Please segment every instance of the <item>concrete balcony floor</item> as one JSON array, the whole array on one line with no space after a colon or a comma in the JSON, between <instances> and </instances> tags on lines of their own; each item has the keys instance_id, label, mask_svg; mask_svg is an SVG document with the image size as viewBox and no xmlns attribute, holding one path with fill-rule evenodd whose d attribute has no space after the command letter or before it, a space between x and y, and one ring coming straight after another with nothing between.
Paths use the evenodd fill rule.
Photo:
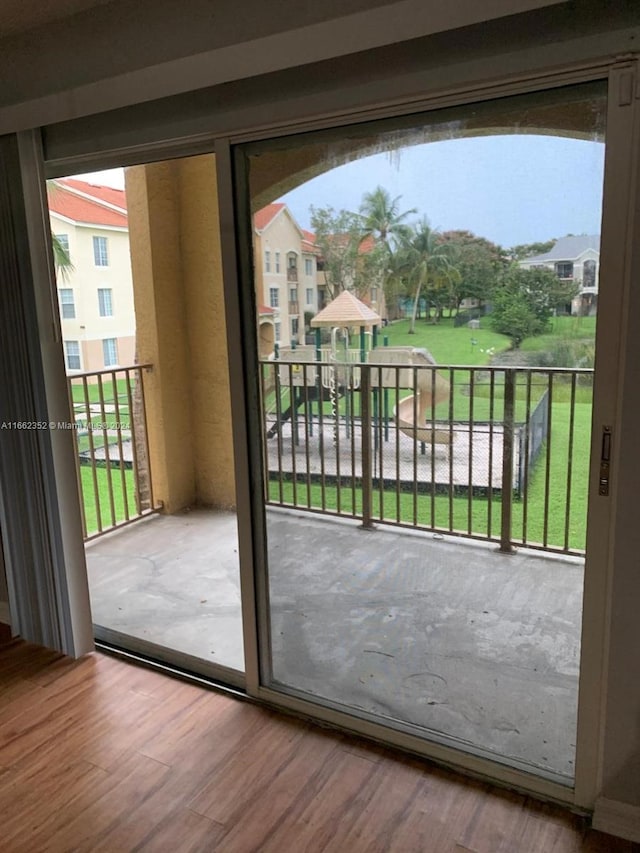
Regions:
<instances>
[{"instance_id":1,"label":"concrete balcony floor","mask_svg":"<svg viewBox=\"0 0 640 853\"><path fill-rule=\"evenodd\" d=\"M583 569L581 560L527 552L506 556L497 552L495 546L385 527L366 532L350 521L272 508L267 512L269 545L271 622L274 679L279 684L364 712L444 734L464 746L476 746L528 768L571 780L574 766ZM94 623L115 632L234 670L243 670L243 661L236 522L233 514L197 510L175 516L155 516L88 543L87 550Z\"/></svg>"}]
</instances>

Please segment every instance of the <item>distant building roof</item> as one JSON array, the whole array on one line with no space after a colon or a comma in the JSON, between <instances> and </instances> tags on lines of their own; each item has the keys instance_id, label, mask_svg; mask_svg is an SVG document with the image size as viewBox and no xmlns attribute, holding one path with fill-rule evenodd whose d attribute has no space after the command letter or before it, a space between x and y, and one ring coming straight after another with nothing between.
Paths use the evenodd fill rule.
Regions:
<instances>
[{"instance_id":1,"label":"distant building roof","mask_svg":"<svg viewBox=\"0 0 640 853\"><path fill-rule=\"evenodd\" d=\"M257 211L254 215L254 226L257 231L263 231L271 222L286 206L284 203L271 203Z\"/></svg>"},{"instance_id":2,"label":"distant building roof","mask_svg":"<svg viewBox=\"0 0 640 853\"><path fill-rule=\"evenodd\" d=\"M310 326L315 327L323 326L336 327L362 326L369 327L381 324L382 320L378 314L361 301L351 291L344 291L311 319Z\"/></svg>"},{"instance_id":3,"label":"distant building roof","mask_svg":"<svg viewBox=\"0 0 640 853\"><path fill-rule=\"evenodd\" d=\"M83 181L72 178L65 178L63 179L57 179L56 183L67 187L72 190L92 196L96 200L115 206L126 212L127 208L126 198L126 194L124 190Z\"/></svg>"},{"instance_id":4,"label":"distant building roof","mask_svg":"<svg viewBox=\"0 0 640 853\"><path fill-rule=\"evenodd\" d=\"M590 249L600 252L600 234L596 235L587 235L569 236L560 238L549 252L540 255L524 258L520 262L533 263L542 263L564 261L571 261L576 259L586 251Z\"/></svg>"},{"instance_id":5,"label":"distant building roof","mask_svg":"<svg viewBox=\"0 0 640 853\"><path fill-rule=\"evenodd\" d=\"M54 181L48 192L48 199L50 211L78 223L126 228L128 224L125 195L122 191L90 184L77 180L73 180L73 187L70 180L63 179ZM111 199L119 199L119 204L115 205Z\"/></svg>"},{"instance_id":6,"label":"distant building roof","mask_svg":"<svg viewBox=\"0 0 640 853\"><path fill-rule=\"evenodd\" d=\"M274 309L270 307L262 305L258 305L258 312L260 316L270 316L275 313Z\"/></svg>"}]
</instances>

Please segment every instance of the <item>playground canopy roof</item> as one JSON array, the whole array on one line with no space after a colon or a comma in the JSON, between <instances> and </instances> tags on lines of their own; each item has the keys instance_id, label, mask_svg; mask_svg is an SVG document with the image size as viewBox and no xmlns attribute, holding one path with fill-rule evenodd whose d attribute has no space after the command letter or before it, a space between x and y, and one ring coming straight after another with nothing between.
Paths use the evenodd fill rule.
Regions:
<instances>
[{"instance_id":1,"label":"playground canopy roof","mask_svg":"<svg viewBox=\"0 0 640 853\"><path fill-rule=\"evenodd\" d=\"M314 327L349 327L354 326L371 328L373 326L380 325L382 321L379 315L349 291L345 290L312 319L310 325Z\"/></svg>"}]
</instances>

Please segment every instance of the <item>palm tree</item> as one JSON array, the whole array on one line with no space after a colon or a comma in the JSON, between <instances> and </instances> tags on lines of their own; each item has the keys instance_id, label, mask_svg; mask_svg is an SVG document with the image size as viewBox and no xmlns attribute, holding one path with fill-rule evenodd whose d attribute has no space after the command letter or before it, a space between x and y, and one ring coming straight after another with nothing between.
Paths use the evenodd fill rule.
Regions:
<instances>
[{"instance_id":1,"label":"palm tree","mask_svg":"<svg viewBox=\"0 0 640 853\"><path fill-rule=\"evenodd\" d=\"M406 239L410 230L405 221L407 217L417 212L415 208L400 213L399 206L401 196L392 198L387 190L378 185L373 191L364 194L360 207L360 214L362 221L362 240L372 236L377 245L383 249L384 255L382 259L382 285L385 296L390 297L388 293L389 283L398 279L393 274L398 263L394 263L394 249Z\"/></svg>"},{"instance_id":2,"label":"palm tree","mask_svg":"<svg viewBox=\"0 0 640 853\"><path fill-rule=\"evenodd\" d=\"M52 231L51 236L53 252L54 266L57 274L59 273L62 279L66 280L70 272L73 271L73 265L71 262L69 253L67 249L59 239ZM56 192L56 185L54 181L47 181L47 194L50 196Z\"/></svg>"},{"instance_id":3,"label":"palm tree","mask_svg":"<svg viewBox=\"0 0 640 853\"><path fill-rule=\"evenodd\" d=\"M403 252L409 281L413 280L415 284L415 293L409 334L414 334L418 306L422 288L431 281L440 282L453 281L458 273L451 262L450 255L447 245L439 240L439 232L431 228L427 220L423 219L418 225L414 226L403 247Z\"/></svg>"},{"instance_id":4,"label":"palm tree","mask_svg":"<svg viewBox=\"0 0 640 853\"><path fill-rule=\"evenodd\" d=\"M407 227L405 220L408 216L417 212L415 208L403 212L399 211L400 195L392 199L388 191L379 185L374 191L364 194L360 208L360 213L363 219L363 237L373 236L376 241L384 244L390 249L390 239L399 242L406 233Z\"/></svg>"}]
</instances>

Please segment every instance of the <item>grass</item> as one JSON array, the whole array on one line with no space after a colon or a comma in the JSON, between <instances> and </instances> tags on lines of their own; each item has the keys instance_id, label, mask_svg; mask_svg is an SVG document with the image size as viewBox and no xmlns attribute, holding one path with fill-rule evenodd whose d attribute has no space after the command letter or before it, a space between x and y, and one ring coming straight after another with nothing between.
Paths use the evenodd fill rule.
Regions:
<instances>
[{"instance_id":1,"label":"grass","mask_svg":"<svg viewBox=\"0 0 640 853\"><path fill-rule=\"evenodd\" d=\"M568 490L571 385L560 377L554 381L553 393L551 446L544 444L531 476L525 500L514 500L512 515L512 540L548 545L558 549L582 550L585 546L589 464L588 449L590 445L592 388L588 380L576 386L570 496ZM395 490L374 491L373 516L391 518L406 524L445 530L456 530L480 536L500 536L500 499L474 496L454 496L452 500L445 494L401 494L398 500ZM438 364L476 366L488 365L494 355L509 349L509 339L492 331L486 319L484 327L477 330L453 326L452 319L446 318L436 325L418 321L415 335L409 335L409 320L394 322L382 331L390 346L414 346L428 349ZM526 340L521 349L527 352L544 352L561 341L592 341L595 333L595 318L553 317L549 334ZM476 372L473 397L473 420L477 422L502 419L503 388L501 374L496 375L493 412L490 407L490 389L488 376ZM362 511L360 488L330 486L325 489L324 506L327 510L359 515ZM319 486L284 482L282 486L282 501L322 509L323 497ZM454 371L453 420L470 421L470 372ZM527 417L525 375L517 379L515 420L522 423ZM531 409L537 403L547 382L536 382L534 374L531 391ZM449 401L436 407L435 419L449 420ZM279 502L281 485L271 481L269 488L270 499ZM393 410L396 400L395 389L388 390L389 412ZM344 414L346 401L342 399L339 410ZM325 404L322 411L328 415L331 409ZM288 406L288 396L281 408Z\"/></svg>"},{"instance_id":2,"label":"grass","mask_svg":"<svg viewBox=\"0 0 640 853\"><path fill-rule=\"evenodd\" d=\"M589 445L591 422L591 406L585 403L576 405L572 459L572 479L567 521L567 478L570 423L570 406L566 402L553 405L552 440L548 453L549 463L549 484L548 499L545 505L547 477L547 444L543 445L524 500L514 499L512 511L512 540L547 545L556 549L584 550L586 541L586 515L589 459L583 448ZM491 502L487 498L474 495L456 496L450 501L448 494L400 493L399 500L396 491L374 489L372 515L414 526L500 538L501 499L494 497ZM269 499L279 504L282 488L282 503L349 514L362 515L362 493L357 482L354 490L350 482L339 488L334 485L325 487L324 504L320 485L312 484L271 481L269 485Z\"/></svg>"},{"instance_id":3,"label":"grass","mask_svg":"<svg viewBox=\"0 0 640 853\"><path fill-rule=\"evenodd\" d=\"M489 364L492 354L509 349L510 343L508 338L491 330L488 320L481 321L481 328L473 331L465 326L455 328L451 318L445 318L439 323L434 325L418 320L414 335L409 334L410 320L402 320L394 322L382 330L380 345L387 337L389 346L412 346L418 348L427 348L438 364L468 365L472 366Z\"/></svg>"},{"instance_id":4,"label":"grass","mask_svg":"<svg viewBox=\"0 0 640 853\"><path fill-rule=\"evenodd\" d=\"M104 529L125 521L127 517L125 510L125 497L128 504L129 516L135 515L135 483L132 469L124 469L124 489L120 470L115 468L109 470L101 467L95 469L97 489L97 502L96 491L91 467L82 465L80 469L83 502L87 535L91 535L99 531L98 518L98 507L100 511L102 528ZM114 511L112 516L109 485L110 481L112 487Z\"/></svg>"}]
</instances>

